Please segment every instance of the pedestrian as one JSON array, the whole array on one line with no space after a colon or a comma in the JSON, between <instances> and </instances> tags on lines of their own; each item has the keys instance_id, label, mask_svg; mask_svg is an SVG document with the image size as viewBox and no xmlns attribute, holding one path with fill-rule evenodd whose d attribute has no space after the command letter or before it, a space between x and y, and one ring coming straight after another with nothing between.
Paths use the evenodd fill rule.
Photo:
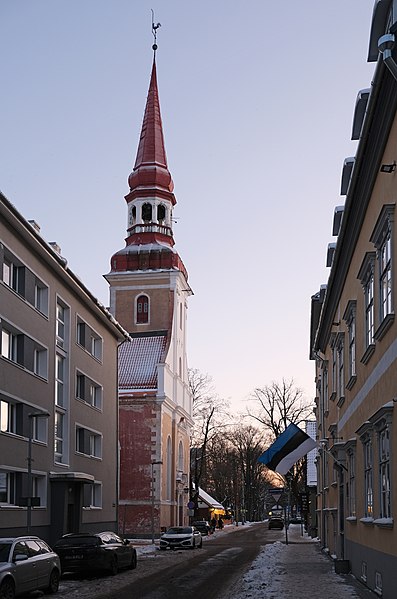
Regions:
<instances>
[{"instance_id":1,"label":"pedestrian","mask_svg":"<svg viewBox=\"0 0 397 599\"><path fill-rule=\"evenodd\" d=\"M219 517L218 522L218 527L221 531L223 529L223 525L224 526L222 517Z\"/></svg>"},{"instance_id":2,"label":"pedestrian","mask_svg":"<svg viewBox=\"0 0 397 599\"><path fill-rule=\"evenodd\" d=\"M214 516L211 520L210 524L211 526L211 528L212 534L215 530L217 525L217 521L215 517Z\"/></svg>"}]
</instances>

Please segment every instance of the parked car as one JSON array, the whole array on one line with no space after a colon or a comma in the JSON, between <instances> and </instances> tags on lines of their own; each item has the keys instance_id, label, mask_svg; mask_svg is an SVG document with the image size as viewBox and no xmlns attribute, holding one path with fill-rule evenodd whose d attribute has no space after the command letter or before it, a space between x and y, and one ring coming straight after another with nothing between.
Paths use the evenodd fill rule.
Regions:
<instances>
[{"instance_id":1,"label":"parked car","mask_svg":"<svg viewBox=\"0 0 397 599\"><path fill-rule=\"evenodd\" d=\"M58 591L61 568L59 557L44 541L36 536L23 536L8 538L0 538L0 599L14 599L14 596L38 590L44 590L48 593L54 593Z\"/></svg>"},{"instance_id":2,"label":"parked car","mask_svg":"<svg viewBox=\"0 0 397 599\"><path fill-rule=\"evenodd\" d=\"M160 549L164 550L168 548L172 549L181 548L188 548L192 549L202 547L202 537L200 532L193 526L182 527L181 525L176 527L170 527L160 538Z\"/></svg>"},{"instance_id":3,"label":"parked car","mask_svg":"<svg viewBox=\"0 0 397 599\"><path fill-rule=\"evenodd\" d=\"M268 524L268 528L271 529L278 529L282 530L284 527L284 522L282 518L280 517L271 517L269 520Z\"/></svg>"},{"instance_id":4,"label":"parked car","mask_svg":"<svg viewBox=\"0 0 397 599\"><path fill-rule=\"evenodd\" d=\"M200 532L202 536L206 536L210 534L213 532L210 525L207 521L203 520L204 521L196 521L192 522L192 526L194 526Z\"/></svg>"},{"instance_id":5,"label":"parked car","mask_svg":"<svg viewBox=\"0 0 397 599\"><path fill-rule=\"evenodd\" d=\"M96 570L109 573L114 575L122 568L129 568L134 569L137 565L137 556L136 549L132 546L128 540L124 540L119 536L112 532L103 532L93 534L77 533L65 535L55 543L54 550L60 557L62 572L89 570Z\"/></svg>"}]
</instances>

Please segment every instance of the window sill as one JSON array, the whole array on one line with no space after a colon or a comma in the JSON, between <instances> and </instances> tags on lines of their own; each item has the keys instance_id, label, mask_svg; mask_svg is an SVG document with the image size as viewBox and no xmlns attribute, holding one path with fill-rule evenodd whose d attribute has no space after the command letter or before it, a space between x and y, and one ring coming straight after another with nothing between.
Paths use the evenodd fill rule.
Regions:
<instances>
[{"instance_id":1,"label":"window sill","mask_svg":"<svg viewBox=\"0 0 397 599\"><path fill-rule=\"evenodd\" d=\"M374 519L371 517L362 517L364 518L360 518L360 522L366 525L373 525L374 523Z\"/></svg>"},{"instance_id":2,"label":"window sill","mask_svg":"<svg viewBox=\"0 0 397 599\"><path fill-rule=\"evenodd\" d=\"M360 362L364 364L364 365L368 364L368 363L372 356L375 350L375 344L373 343L368 346L361 359Z\"/></svg>"},{"instance_id":3,"label":"window sill","mask_svg":"<svg viewBox=\"0 0 397 599\"><path fill-rule=\"evenodd\" d=\"M373 521L374 522L372 523L381 528L389 528L389 529L393 528L393 524L394 524L393 518L378 518Z\"/></svg>"},{"instance_id":4,"label":"window sill","mask_svg":"<svg viewBox=\"0 0 397 599\"><path fill-rule=\"evenodd\" d=\"M377 340L381 340L393 323L395 318L395 313L391 313L386 315L382 322L377 329L374 334L374 338Z\"/></svg>"},{"instance_id":5,"label":"window sill","mask_svg":"<svg viewBox=\"0 0 397 599\"><path fill-rule=\"evenodd\" d=\"M346 388L349 390L351 390L354 386L356 382L357 378L357 375L352 375L346 385Z\"/></svg>"},{"instance_id":6,"label":"window sill","mask_svg":"<svg viewBox=\"0 0 397 599\"><path fill-rule=\"evenodd\" d=\"M346 522L353 523L351 524L356 524L357 522L357 517L355 516L349 516L346 518Z\"/></svg>"}]
</instances>

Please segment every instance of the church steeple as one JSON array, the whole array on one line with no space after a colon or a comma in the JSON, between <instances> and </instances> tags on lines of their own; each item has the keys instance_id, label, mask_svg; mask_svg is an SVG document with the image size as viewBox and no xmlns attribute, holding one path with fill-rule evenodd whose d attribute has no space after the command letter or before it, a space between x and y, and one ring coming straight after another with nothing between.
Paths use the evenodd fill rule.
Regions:
<instances>
[{"instance_id":1,"label":"church steeple","mask_svg":"<svg viewBox=\"0 0 397 599\"><path fill-rule=\"evenodd\" d=\"M159 269L170 268L181 270L187 278L187 272L180 258L175 250L172 227L173 220L172 211L177 201L173 193L174 185L167 163L157 81L156 59L154 55L148 94L134 168L128 179L130 191L125 197L128 209L128 218L126 247L115 254L111 260L111 271ZM152 48L156 51L156 43Z\"/></svg>"}]
</instances>

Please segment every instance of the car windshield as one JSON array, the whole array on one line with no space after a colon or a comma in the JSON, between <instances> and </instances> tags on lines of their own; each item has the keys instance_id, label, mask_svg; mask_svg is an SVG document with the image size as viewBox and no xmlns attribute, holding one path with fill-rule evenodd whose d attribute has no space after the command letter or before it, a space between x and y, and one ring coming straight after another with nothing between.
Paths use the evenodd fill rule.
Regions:
<instances>
[{"instance_id":1,"label":"car windshield","mask_svg":"<svg viewBox=\"0 0 397 599\"><path fill-rule=\"evenodd\" d=\"M171 527L167 531L166 530L167 534L191 534L192 530L192 528L190 527Z\"/></svg>"},{"instance_id":2,"label":"car windshield","mask_svg":"<svg viewBox=\"0 0 397 599\"><path fill-rule=\"evenodd\" d=\"M80 545L89 546L95 546L101 543L99 537L83 536L78 537L65 537L59 540L56 544L57 547L80 546Z\"/></svg>"},{"instance_id":3,"label":"car windshield","mask_svg":"<svg viewBox=\"0 0 397 599\"><path fill-rule=\"evenodd\" d=\"M1 544L0 542L0 562L8 562L9 558L10 549L12 544L10 542L6 543L2 542Z\"/></svg>"}]
</instances>

